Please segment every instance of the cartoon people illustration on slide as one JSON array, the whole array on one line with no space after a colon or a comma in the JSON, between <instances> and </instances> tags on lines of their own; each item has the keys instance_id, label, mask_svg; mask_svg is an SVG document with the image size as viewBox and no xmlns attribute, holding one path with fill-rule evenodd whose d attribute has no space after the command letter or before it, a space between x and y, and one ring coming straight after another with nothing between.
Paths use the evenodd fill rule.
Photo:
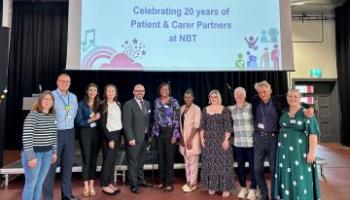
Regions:
<instances>
[{"instance_id":1,"label":"cartoon people illustration on slide","mask_svg":"<svg viewBox=\"0 0 350 200\"><path fill-rule=\"evenodd\" d=\"M270 37L270 42L272 43L276 43L278 42L279 30L276 28L270 28L268 32L268 33Z\"/></svg>"},{"instance_id":2,"label":"cartoon people illustration on slide","mask_svg":"<svg viewBox=\"0 0 350 200\"><path fill-rule=\"evenodd\" d=\"M275 43L274 48L271 52L271 59L273 63L274 69L278 70L280 65L279 62L279 48L277 44L276 45Z\"/></svg>"},{"instance_id":3,"label":"cartoon people illustration on slide","mask_svg":"<svg viewBox=\"0 0 350 200\"><path fill-rule=\"evenodd\" d=\"M257 57L254 55L249 51L247 51L248 60L247 63L247 68L250 69L256 69L257 67Z\"/></svg>"},{"instance_id":4,"label":"cartoon people illustration on slide","mask_svg":"<svg viewBox=\"0 0 350 200\"><path fill-rule=\"evenodd\" d=\"M260 41L262 43L268 43L269 41L267 37L267 32L268 31L264 30L261 32Z\"/></svg>"},{"instance_id":5,"label":"cartoon people illustration on slide","mask_svg":"<svg viewBox=\"0 0 350 200\"><path fill-rule=\"evenodd\" d=\"M263 69L269 69L270 67L270 55L269 50L266 46L264 49L264 51L261 57L260 62L260 67Z\"/></svg>"},{"instance_id":6,"label":"cartoon people illustration on slide","mask_svg":"<svg viewBox=\"0 0 350 200\"><path fill-rule=\"evenodd\" d=\"M246 65L245 67L245 63L243 57L243 53L239 53L237 56L237 58L235 62L235 67L238 69L245 69Z\"/></svg>"},{"instance_id":7,"label":"cartoon people illustration on slide","mask_svg":"<svg viewBox=\"0 0 350 200\"><path fill-rule=\"evenodd\" d=\"M254 38L253 36L248 37L250 38L244 37L244 38L247 44L249 49L252 49L257 50L258 48L257 44L259 37Z\"/></svg>"}]
</instances>

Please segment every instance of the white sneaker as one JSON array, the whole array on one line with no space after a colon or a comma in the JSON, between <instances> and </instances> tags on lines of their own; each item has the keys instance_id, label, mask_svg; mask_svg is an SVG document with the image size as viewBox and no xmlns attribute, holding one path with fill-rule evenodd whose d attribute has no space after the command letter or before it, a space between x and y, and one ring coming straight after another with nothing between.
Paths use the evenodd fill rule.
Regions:
<instances>
[{"instance_id":1,"label":"white sneaker","mask_svg":"<svg viewBox=\"0 0 350 200\"><path fill-rule=\"evenodd\" d=\"M197 186L195 185L188 185L187 187L183 188L183 192L187 193L190 192L191 192L197 189Z\"/></svg>"},{"instance_id":2,"label":"white sneaker","mask_svg":"<svg viewBox=\"0 0 350 200\"><path fill-rule=\"evenodd\" d=\"M182 190L188 189L189 184L187 183L182 186Z\"/></svg>"},{"instance_id":3,"label":"white sneaker","mask_svg":"<svg viewBox=\"0 0 350 200\"><path fill-rule=\"evenodd\" d=\"M237 196L239 198L245 199L247 194L248 194L248 190L245 188L241 188L241 189Z\"/></svg>"},{"instance_id":4,"label":"white sneaker","mask_svg":"<svg viewBox=\"0 0 350 200\"><path fill-rule=\"evenodd\" d=\"M250 200L256 200L257 198L256 193L258 192L254 189L249 189L249 194L248 192L247 199Z\"/></svg>"}]
</instances>

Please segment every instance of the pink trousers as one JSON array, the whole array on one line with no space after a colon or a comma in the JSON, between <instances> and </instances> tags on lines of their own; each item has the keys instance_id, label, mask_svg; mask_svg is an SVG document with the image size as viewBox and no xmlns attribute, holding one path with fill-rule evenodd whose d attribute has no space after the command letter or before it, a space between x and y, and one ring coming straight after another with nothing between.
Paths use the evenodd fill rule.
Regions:
<instances>
[{"instance_id":1,"label":"pink trousers","mask_svg":"<svg viewBox=\"0 0 350 200\"><path fill-rule=\"evenodd\" d=\"M190 183L192 185L196 185L197 183L198 171L199 155L193 155L191 156L184 156L185 163L186 177L187 183Z\"/></svg>"}]
</instances>

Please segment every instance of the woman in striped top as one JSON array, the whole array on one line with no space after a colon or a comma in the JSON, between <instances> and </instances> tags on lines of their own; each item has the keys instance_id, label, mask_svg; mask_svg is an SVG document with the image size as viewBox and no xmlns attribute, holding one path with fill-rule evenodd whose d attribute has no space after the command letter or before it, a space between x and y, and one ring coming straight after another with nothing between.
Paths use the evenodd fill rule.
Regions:
<instances>
[{"instance_id":1,"label":"woman in striped top","mask_svg":"<svg viewBox=\"0 0 350 200\"><path fill-rule=\"evenodd\" d=\"M37 102L33 107L32 111L28 114L24 122L22 139L23 145L23 150L21 153L21 160L25 173L25 183L22 195L22 200L40 200L42 190L42 186L49 169L51 163L56 162L57 156L57 125L56 118L54 114L54 98L50 91L44 91L39 97Z\"/></svg>"}]
</instances>

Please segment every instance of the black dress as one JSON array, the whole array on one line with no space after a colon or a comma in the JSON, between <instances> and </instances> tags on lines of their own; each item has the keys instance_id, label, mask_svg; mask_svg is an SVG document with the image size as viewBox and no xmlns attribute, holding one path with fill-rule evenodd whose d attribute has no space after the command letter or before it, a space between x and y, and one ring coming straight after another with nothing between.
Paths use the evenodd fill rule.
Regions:
<instances>
[{"instance_id":1,"label":"black dress","mask_svg":"<svg viewBox=\"0 0 350 200\"><path fill-rule=\"evenodd\" d=\"M224 140L225 136L225 132L232 132L232 124L229 110L225 108L223 110L221 113L213 114L208 114L205 107L202 112L201 123L201 127L204 131L205 146L202 150L201 164L201 184L210 190L219 191L228 191L234 189L234 171L232 149L231 144L226 151L222 148L222 144Z\"/></svg>"}]
</instances>

